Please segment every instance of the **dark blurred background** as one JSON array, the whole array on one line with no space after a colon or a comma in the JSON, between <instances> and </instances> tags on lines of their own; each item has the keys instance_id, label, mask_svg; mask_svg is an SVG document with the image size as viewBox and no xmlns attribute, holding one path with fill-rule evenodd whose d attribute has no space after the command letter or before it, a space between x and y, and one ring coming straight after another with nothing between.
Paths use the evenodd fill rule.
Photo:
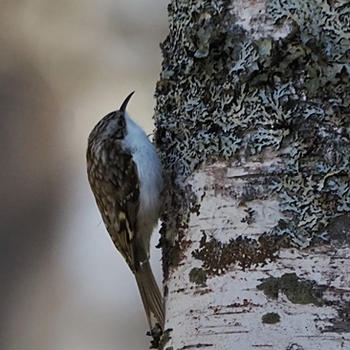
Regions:
<instances>
[{"instance_id":1,"label":"dark blurred background","mask_svg":"<svg viewBox=\"0 0 350 350\"><path fill-rule=\"evenodd\" d=\"M147 324L132 275L111 242L105 230L87 182L85 166L85 151L88 133L102 116L117 108L130 91L137 91L129 104L129 113L149 132L153 130L152 117L154 104L153 93L160 72L161 56L159 44L165 37L167 30L166 0L102 0L96 1L0 0L0 239L0 348L12 349L84 349L88 348L137 349L147 348L148 340L145 335ZM160 254L154 248L152 261L160 279Z\"/></svg>"}]
</instances>

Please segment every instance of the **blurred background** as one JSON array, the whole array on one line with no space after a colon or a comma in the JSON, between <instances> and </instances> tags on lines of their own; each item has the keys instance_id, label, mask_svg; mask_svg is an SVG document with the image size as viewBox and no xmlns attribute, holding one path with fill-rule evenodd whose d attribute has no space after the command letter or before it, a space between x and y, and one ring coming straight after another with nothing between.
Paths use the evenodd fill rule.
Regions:
<instances>
[{"instance_id":1,"label":"blurred background","mask_svg":"<svg viewBox=\"0 0 350 350\"><path fill-rule=\"evenodd\" d=\"M134 280L126 265L108 237L89 188L86 175L85 154L88 133L101 117L120 106L124 98L132 91L136 91L128 107L129 112L149 134L153 129L152 117L154 104L153 94L161 65L160 42L164 41L167 31L167 0L102 0L96 1L0 0L0 238L0 348L5 349L146 349L150 341L145 335L147 324ZM160 280L160 252L154 248L152 262ZM158 237L154 236L153 245L157 243Z\"/></svg>"}]
</instances>

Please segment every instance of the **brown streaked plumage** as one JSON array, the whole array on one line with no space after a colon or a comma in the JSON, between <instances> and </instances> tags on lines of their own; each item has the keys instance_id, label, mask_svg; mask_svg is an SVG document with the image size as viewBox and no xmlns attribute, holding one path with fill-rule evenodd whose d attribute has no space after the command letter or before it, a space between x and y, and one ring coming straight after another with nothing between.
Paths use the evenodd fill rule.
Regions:
<instances>
[{"instance_id":1,"label":"brown streaked plumage","mask_svg":"<svg viewBox=\"0 0 350 350\"><path fill-rule=\"evenodd\" d=\"M100 120L89 135L87 153L87 165L88 179L98 207L106 227L115 245L126 261L136 278L150 327L152 328L152 314L156 319L160 326L164 327L164 314L162 298L149 264L149 241L152 230L158 219L159 211L159 199L162 183L160 164L154 148L142 130L128 116L125 111L128 102L132 94L130 94L123 103L120 110L110 113ZM143 169L144 165L148 161L157 163L153 171L152 167Z\"/></svg>"}]
</instances>

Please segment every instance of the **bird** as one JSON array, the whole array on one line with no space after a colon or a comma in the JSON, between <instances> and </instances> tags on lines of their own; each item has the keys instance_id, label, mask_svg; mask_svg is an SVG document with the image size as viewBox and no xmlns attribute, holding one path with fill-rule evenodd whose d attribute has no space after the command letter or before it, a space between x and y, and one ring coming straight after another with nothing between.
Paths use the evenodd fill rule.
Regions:
<instances>
[{"instance_id":1,"label":"bird","mask_svg":"<svg viewBox=\"0 0 350 350\"><path fill-rule=\"evenodd\" d=\"M86 155L88 180L105 226L115 246L125 260L135 277L150 329L158 324L163 330L164 326L164 310L163 299L155 279L149 262L150 252L150 240L152 232L158 222L161 205L161 193L163 189L163 179L161 163L156 150L141 127L135 123L126 111L128 103L134 93L133 90L126 98L119 109L106 115L98 122L89 135Z\"/></svg>"}]
</instances>

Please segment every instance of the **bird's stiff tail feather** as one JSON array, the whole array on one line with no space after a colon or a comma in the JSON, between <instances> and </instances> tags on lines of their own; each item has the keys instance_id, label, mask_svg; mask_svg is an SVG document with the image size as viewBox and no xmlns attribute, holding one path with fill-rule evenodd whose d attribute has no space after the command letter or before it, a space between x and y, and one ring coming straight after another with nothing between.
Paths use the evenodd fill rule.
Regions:
<instances>
[{"instance_id":1,"label":"bird's stiff tail feather","mask_svg":"<svg viewBox=\"0 0 350 350\"><path fill-rule=\"evenodd\" d=\"M136 272L135 271L135 276L137 283L144 307L147 317L150 328L151 329L156 325L152 321L152 315L156 320L162 329L164 329L164 321L165 323L164 310L163 299L151 269L149 262L147 261L140 265Z\"/></svg>"}]
</instances>

